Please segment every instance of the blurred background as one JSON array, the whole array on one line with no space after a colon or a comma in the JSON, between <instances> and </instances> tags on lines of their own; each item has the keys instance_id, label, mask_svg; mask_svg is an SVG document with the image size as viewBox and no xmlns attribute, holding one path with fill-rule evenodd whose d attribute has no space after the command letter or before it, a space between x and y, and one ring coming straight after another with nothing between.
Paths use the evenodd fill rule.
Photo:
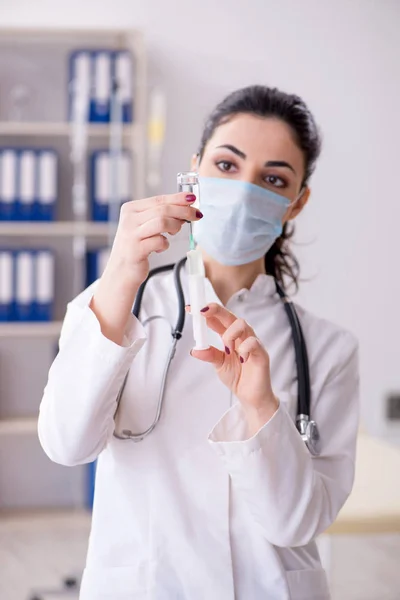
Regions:
<instances>
[{"instance_id":1,"label":"blurred background","mask_svg":"<svg viewBox=\"0 0 400 600\"><path fill-rule=\"evenodd\" d=\"M321 552L331 580L333 600L400 600L400 391L399 240L400 201L397 183L400 135L400 2L396 0L302 0L211 1L114 0L56 3L49 0L1 0L0 5L0 596L1 600L49 599L59 597L78 598L74 580L83 570L90 516L94 466L65 468L52 464L41 450L36 433L37 412L49 367L57 351L57 338L67 302L102 272L121 201L175 191L177 172L190 169L190 158L197 149L204 119L218 101L234 89L259 82L301 95L312 109L324 135L323 153L312 181L312 198L298 221L295 246L304 278L296 300L311 310L350 329L360 339L362 415L355 490L336 525L321 541ZM157 257L158 262L177 260L187 249L186 231L172 242L168 256Z\"/></svg>"}]
</instances>

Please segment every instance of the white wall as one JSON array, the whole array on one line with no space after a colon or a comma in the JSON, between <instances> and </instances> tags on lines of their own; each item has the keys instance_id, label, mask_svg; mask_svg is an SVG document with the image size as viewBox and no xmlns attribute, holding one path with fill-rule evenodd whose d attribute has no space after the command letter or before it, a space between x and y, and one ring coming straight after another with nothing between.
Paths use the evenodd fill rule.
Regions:
<instances>
[{"instance_id":1,"label":"white wall","mask_svg":"<svg viewBox=\"0 0 400 600\"><path fill-rule=\"evenodd\" d=\"M383 398L389 389L400 389L400 355L398 341L400 334L398 263L400 244L397 235L400 212L399 178L400 112L400 3L396 0L338 0L334 2L273 0L200 0L196 3L185 0L70 0L60 3L53 0L3 0L0 4L0 25L20 26L130 26L144 29L147 39L151 64L150 79L164 86L169 103L168 130L163 169L165 192L174 190L176 172L186 168L191 154L196 149L202 122L207 112L226 92L247 84L265 82L302 95L311 106L324 132L324 153L314 180L312 200L298 227L298 240L306 245L298 249L303 265L303 275L312 279L303 284L300 299L309 308L352 329L361 341L363 414L371 430L383 430Z\"/></svg>"}]
</instances>

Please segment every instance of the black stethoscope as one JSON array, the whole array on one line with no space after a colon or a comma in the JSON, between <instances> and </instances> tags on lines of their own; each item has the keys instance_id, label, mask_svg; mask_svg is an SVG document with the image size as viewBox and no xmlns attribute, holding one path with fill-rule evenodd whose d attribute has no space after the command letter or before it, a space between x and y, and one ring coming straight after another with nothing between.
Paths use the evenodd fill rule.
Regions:
<instances>
[{"instance_id":1,"label":"black stethoscope","mask_svg":"<svg viewBox=\"0 0 400 600\"><path fill-rule=\"evenodd\" d=\"M317 423L310 418L311 390L308 357L306 345L300 321L294 306L279 283L275 280L276 290L282 302L290 324L292 339L294 347L297 374L298 388L296 426L311 455L316 456L320 455L320 438ZM155 419L148 429L140 433L134 433L130 430L123 429L121 433L114 432L114 436L123 440L141 441L153 431L160 419L164 400L166 383L170 365L175 353L177 343L181 337L185 321L185 302L181 279L181 271L187 260L186 257L175 264L169 264L153 269L139 288L132 311L133 315L139 317L144 291L149 280L154 276L161 273L173 270L173 276L178 304L178 316L175 327L171 327L172 342L163 375L157 407ZM129 372L125 378L117 399L117 404L119 405L128 377ZM164 317L155 316L147 319L143 324L144 325L155 319Z\"/></svg>"}]
</instances>

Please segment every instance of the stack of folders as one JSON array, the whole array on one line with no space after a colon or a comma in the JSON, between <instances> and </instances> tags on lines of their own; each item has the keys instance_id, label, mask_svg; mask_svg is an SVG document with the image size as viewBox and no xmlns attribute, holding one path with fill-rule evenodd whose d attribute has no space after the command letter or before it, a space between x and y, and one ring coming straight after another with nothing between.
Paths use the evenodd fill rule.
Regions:
<instances>
[{"instance_id":1,"label":"stack of folders","mask_svg":"<svg viewBox=\"0 0 400 600\"><path fill-rule=\"evenodd\" d=\"M48 249L22 250L14 250L0 249L0 321L50 321L52 318L54 298L54 256L52 251Z\"/></svg>"},{"instance_id":2,"label":"stack of folders","mask_svg":"<svg viewBox=\"0 0 400 600\"><path fill-rule=\"evenodd\" d=\"M57 195L57 153L51 149L38 149L28 148L22 149L6 148L2 147L0 151L0 221L14 221L19 220L50 221L55 219L55 207Z\"/></svg>"},{"instance_id":3,"label":"stack of folders","mask_svg":"<svg viewBox=\"0 0 400 600\"><path fill-rule=\"evenodd\" d=\"M111 119L111 94L116 84L121 105L121 119L123 123L132 123L133 113L132 79L132 54L127 50L113 51L107 49L91 50L79 49L70 55L69 68L70 74L69 97L69 116L72 120L73 94L78 90L87 90L90 98L88 120L97 123L109 123Z\"/></svg>"},{"instance_id":4,"label":"stack of folders","mask_svg":"<svg viewBox=\"0 0 400 600\"><path fill-rule=\"evenodd\" d=\"M97 150L92 153L90 169L91 173L91 199L92 219L95 221L107 221L111 219L110 208L110 203L113 201L117 203L117 207L116 215L119 214L120 205L125 202L131 200L132 196L132 187L131 183L132 171L132 165L131 156L128 151L124 151L115 159L111 158L109 150ZM117 191L118 197L116 200L111 198L112 192L113 176L112 169L114 165L114 159L117 174L115 178L117 185Z\"/></svg>"}]
</instances>

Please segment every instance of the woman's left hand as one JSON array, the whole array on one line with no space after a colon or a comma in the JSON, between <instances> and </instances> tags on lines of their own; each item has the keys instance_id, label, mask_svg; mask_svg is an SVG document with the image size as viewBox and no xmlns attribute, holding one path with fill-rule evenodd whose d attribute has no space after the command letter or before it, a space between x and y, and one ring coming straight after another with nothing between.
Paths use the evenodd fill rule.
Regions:
<instances>
[{"instance_id":1,"label":"woman's left hand","mask_svg":"<svg viewBox=\"0 0 400 600\"><path fill-rule=\"evenodd\" d=\"M232 392L241 403L253 434L268 421L277 410L279 403L273 392L271 382L269 356L262 344L246 321L237 317L221 305L213 303L203 308L202 313L207 322L208 327L220 335L225 348L225 353L212 346L206 350L192 350L191 355L200 360L213 364L220 379Z\"/></svg>"}]
</instances>

